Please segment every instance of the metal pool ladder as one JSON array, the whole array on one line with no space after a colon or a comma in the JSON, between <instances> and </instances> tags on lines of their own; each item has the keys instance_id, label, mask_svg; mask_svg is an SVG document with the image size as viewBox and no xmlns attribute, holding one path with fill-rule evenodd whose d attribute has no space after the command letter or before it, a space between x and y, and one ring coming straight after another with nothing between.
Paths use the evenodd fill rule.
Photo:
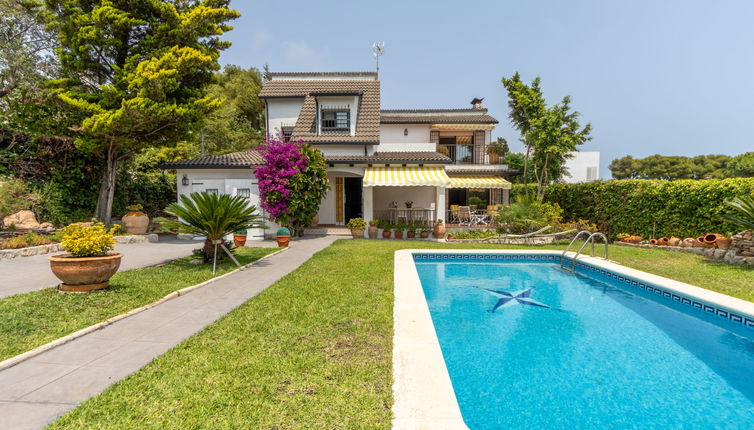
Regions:
<instances>
[{"instance_id":1,"label":"metal pool ladder","mask_svg":"<svg viewBox=\"0 0 754 430\"><path fill-rule=\"evenodd\" d=\"M561 268L563 268L565 256L568 251L575 242L577 240L583 235L589 235L572 260L572 268L575 268L575 261L587 245L587 244L591 243L591 256L594 256L595 248L595 237L602 238L605 244L605 252L604 259L608 260L608 239L605 234L598 232L592 233L586 229L582 231L578 232L566 248L561 255Z\"/></svg>"}]
</instances>

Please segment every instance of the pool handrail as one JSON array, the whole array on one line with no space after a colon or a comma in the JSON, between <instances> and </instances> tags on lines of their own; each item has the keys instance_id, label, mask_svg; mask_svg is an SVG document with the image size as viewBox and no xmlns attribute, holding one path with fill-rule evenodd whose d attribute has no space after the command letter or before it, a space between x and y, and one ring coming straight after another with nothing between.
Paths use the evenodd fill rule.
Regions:
<instances>
[{"instance_id":1,"label":"pool handrail","mask_svg":"<svg viewBox=\"0 0 754 430\"><path fill-rule=\"evenodd\" d=\"M582 234L587 234L589 238L593 234L588 230L582 230L577 233L566 248L564 250L561 255L561 267L563 267L564 259L564 258L566 254L570 248L574 243Z\"/></svg>"},{"instance_id":2,"label":"pool handrail","mask_svg":"<svg viewBox=\"0 0 754 430\"><path fill-rule=\"evenodd\" d=\"M581 247L574 257L574 264L575 266L575 261L581 253L587 244L591 242L592 247L591 250L591 255L593 258L594 254L595 237L599 237L602 238L605 244L605 254L603 258L608 261L608 243L609 245L608 239L606 235L600 232L595 232L590 235Z\"/></svg>"}]
</instances>

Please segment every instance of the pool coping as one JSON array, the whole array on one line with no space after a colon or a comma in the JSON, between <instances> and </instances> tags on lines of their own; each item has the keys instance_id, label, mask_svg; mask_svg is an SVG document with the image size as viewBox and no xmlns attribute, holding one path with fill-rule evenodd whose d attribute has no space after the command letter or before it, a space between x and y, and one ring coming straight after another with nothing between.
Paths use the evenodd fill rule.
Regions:
<instances>
[{"instance_id":1,"label":"pool coping","mask_svg":"<svg viewBox=\"0 0 754 430\"><path fill-rule=\"evenodd\" d=\"M393 429L466 429L442 353L414 261L414 254L454 254L537 255L560 256L562 251L540 250L420 249L405 249L394 252L394 327L393 350ZM694 307L708 311L706 307L699 308L695 304L708 305L719 317L721 311L746 317L745 325L754 320L754 303L674 280L627 267L601 258L580 255L576 260L580 266L595 267L621 276L630 281L657 287L653 291L673 300L684 298L696 299ZM576 253L571 251L565 255L572 262Z\"/></svg>"}]
</instances>

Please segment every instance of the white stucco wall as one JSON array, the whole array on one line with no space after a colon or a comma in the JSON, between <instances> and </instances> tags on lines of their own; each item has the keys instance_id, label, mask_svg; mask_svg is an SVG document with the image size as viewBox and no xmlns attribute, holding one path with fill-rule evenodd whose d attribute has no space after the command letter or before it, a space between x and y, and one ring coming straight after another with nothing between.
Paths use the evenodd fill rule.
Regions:
<instances>
[{"instance_id":1,"label":"white stucco wall","mask_svg":"<svg viewBox=\"0 0 754 430\"><path fill-rule=\"evenodd\" d=\"M272 98L267 100L268 132L274 135L280 134L282 125L295 125L302 107L304 98L292 98L276 99Z\"/></svg>"},{"instance_id":2,"label":"white stucco wall","mask_svg":"<svg viewBox=\"0 0 754 430\"><path fill-rule=\"evenodd\" d=\"M413 207L418 208L429 208L436 200L436 191L435 187L425 186L391 187L383 186L373 187L373 206L374 210L379 212L388 210L392 201L398 202L398 208L405 208L405 201L409 200L413 201Z\"/></svg>"},{"instance_id":3,"label":"white stucco wall","mask_svg":"<svg viewBox=\"0 0 754 430\"><path fill-rule=\"evenodd\" d=\"M335 207L336 203L335 192L335 177L363 177L365 169L357 167L349 168L345 167L336 169L328 169L327 179L330 188L320 205L318 213L319 219L319 224L326 224L331 225L336 223L335 218Z\"/></svg>"},{"instance_id":4,"label":"white stucco wall","mask_svg":"<svg viewBox=\"0 0 754 430\"><path fill-rule=\"evenodd\" d=\"M599 179L600 175L599 169L600 161L600 152L579 152L572 152L573 158L567 160L565 166L571 177L564 176L563 180L567 183L587 182ZM590 169L592 173L591 178L589 174Z\"/></svg>"},{"instance_id":5,"label":"white stucco wall","mask_svg":"<svg viewBox=\"0 0 754 430\"><path fill-rule=\"evenodd\" d=\"M361 156L365 155L364 149L366 145L330 145L324 144L326 145L312 145L321 151L323 155L327 156L330 155L352 155ZM367 155L371 155L373 151L371 148L378 145L367 145Z\"/></svg>"},{"instance_id":6,"label":"white stucco wall","mask_svg":"<svg viewBox=\"0 0 754 430\"><path fill-rule=\"evenodd\" d=\"M396 124L385 124L380 126L380 144L375 150L380 151L436 151L435 144L430 143L430 126L427 124L421 125L404 124L406 125ZM409 133L404 134L405 130Z\"/></svg>"}]
</instances>

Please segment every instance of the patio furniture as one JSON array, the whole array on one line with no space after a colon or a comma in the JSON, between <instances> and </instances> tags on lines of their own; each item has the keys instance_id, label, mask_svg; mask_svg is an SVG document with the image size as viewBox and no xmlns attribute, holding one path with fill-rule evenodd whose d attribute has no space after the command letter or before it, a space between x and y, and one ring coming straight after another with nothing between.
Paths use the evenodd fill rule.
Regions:
<instances>
[{"instance_id":1,"label":"patio furniture","mask_svg":"<svg viewBox=\"0 0 754 430\"><path fill-rule=\"evenodd\" d=\"M471 226L472 220L472 214L471 210L469 206L459 206L458 208L457 223L462 226L464 225Z\"/></svg>"},{"instance_id":2,"label":"patio furniture","mask_svg":"<svg viewBox=\"0 0 754 430\"><path fill-rule=\"evenodd\" d=\"M488 225L489 216L486 210L479 210L477 211L473 211L471 214L470 226L474 226L482 224L486 226Z\"/></svg>"},{"instance_id":3,"label":"patio furniture","mask_svg":"<svg viewBox=\"0 0 754 430\"><path fill-rule=\"evenodd\" d=\"M450 217L449 222L452 223L459 223L459 205L450 205Z\"/></svg>"}]
</instances>

